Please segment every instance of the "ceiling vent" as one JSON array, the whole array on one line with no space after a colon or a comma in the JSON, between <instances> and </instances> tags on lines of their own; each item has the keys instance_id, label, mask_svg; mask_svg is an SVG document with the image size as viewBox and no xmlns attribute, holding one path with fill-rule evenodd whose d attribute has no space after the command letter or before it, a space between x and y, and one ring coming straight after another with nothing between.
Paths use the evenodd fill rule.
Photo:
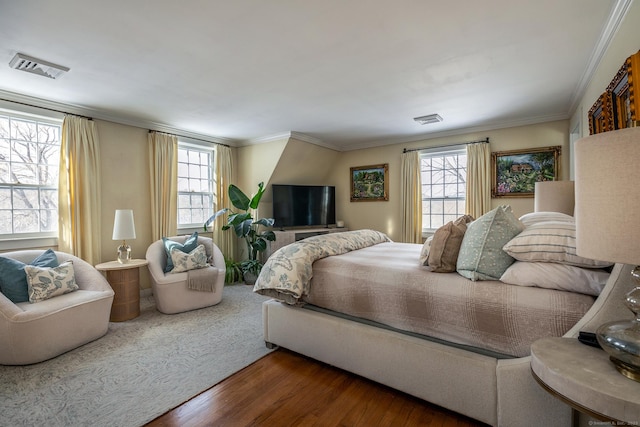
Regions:
<instances>
[{"instance_id":1,"label":"ceiling vent","mask_svg":"<svg viewBox=\"0 0 640 427\"><path fill-rule=\"evenodd\" d=\"M427 124L436 123L443 121L442 117L437 114L429 114L431 115L427 115L419 117L414 118L414 122L415 121L423 125Z\"/></svg>"},{"instance_id":2,"label":"ceiling vent","mask_svg":"<svg viewBox=\"0 0 640 427\"><path fill-rule=\"evenodd\" d=\"M11 68L28 72L53 79L60 77L63 73L67 72L71 69L42 60L25 55L17 52L8 64Z\"/></svg>"}]
</instances>

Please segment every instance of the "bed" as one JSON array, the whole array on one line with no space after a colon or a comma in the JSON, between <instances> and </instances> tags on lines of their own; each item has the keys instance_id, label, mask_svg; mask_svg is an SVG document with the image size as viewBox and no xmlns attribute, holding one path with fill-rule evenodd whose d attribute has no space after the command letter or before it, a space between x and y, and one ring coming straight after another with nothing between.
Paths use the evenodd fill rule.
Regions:
<instances>
[{"instance_id":1,"label":"bed","mask_svg":"<svg viewBox=\"0 0 640 427\"><path fill-rule=\"evenodd\" d=\"M263 303L264 339L269 346L280 346L370 379L494 426L571 425L571 409L543 390L533 379L530 370L529 346L534 340L549 336L577 336L579 330L593 330L616 312L622 313L622 293L632 287L628 267L620 265L614 267L604 288L598 297L552 289L517 286L489 280L472 282L456 273L432 273L418 263L422 245L396 243L377 232L354 232L366 236L347 248L341 247L339 232L329 237L320 236L287 247L285 256L274 255L266 264L253 290L275 298ZM313 253L311 261L305 251Z\"/></svg>"}]
</instances>

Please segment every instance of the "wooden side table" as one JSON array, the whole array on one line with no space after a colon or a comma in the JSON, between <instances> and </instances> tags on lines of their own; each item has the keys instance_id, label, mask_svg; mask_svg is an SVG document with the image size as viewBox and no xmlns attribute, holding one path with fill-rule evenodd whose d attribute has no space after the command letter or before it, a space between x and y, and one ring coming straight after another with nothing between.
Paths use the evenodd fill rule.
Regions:
<instances>
[{"instance_id":1,"label":"wooden side table","mask_svg":"<svg viewBox=\"0 0 640 427\"><path fill-rule=\"evenodd\" d=\"M110 321L115 322L119 322L129 320L139 316L140 312L139 268L148 264L147 260L143 259L132 259L129 263L124 264L114 261L99 264L94 267L98 270L106 272L106 276L107 280L115 292L114 300L111 308Z\"/></svg>"},{"instance_id":2,"label":"wooden side table","mask_svg":"<svg viewBox=\"0 0 640 427\"><path fill-rule=\"evenodd\" d=\"M608 355L603 350L585 345L574 338L544 338L533 343L531 350L531 368L534 377L543 388L575 409L601 421L609 422L605 425L640 425L640 383L625 377L616 370Z\"/></svg>"}]
</instances>

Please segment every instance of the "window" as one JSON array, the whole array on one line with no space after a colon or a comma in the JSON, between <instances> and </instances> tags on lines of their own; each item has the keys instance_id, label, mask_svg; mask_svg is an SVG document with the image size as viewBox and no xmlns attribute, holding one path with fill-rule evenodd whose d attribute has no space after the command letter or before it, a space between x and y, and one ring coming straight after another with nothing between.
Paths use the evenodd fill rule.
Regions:
<instances>
[{"instance_id":1,"label":"window","mask_svg":"<svg viewBox=\"0 0 640 427\"><path fill-rule=\"evenodd\" d=\"M213 176L213 169L214 151L205 147L201 147L180 142L178 150L178 228L200 227L213 214L215 201L213 191L214 185Z\"/></svg>"},{"instance_id":2,"label":"window","mask_svg":"<svg viewBox=\"0 0 640 427\"><path fill-rule=\"evenodd\" d=\"M434 230L464 214L465 210L467 158L466 149L451 149L447 151L431 152L421 152L422 207L422 224L423 230Z\"/></svg>"},{"instance_id":3,"label":"window","mask_svg":"<svg viewBox=\"0 0 640 427\"><path fill-rule=\"evenodd\" d=\"M58 236L58 176L60 149L61 121L0 110L0 238L7 239L18 237L35 237Z\"/></svg>"}]
</instances>

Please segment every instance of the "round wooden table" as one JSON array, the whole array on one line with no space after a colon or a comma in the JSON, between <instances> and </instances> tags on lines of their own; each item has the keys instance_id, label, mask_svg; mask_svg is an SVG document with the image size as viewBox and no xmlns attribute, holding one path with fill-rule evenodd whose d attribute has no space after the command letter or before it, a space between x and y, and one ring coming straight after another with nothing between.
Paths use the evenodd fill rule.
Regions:
<instances>
[{"instance_id":1,"label":"round wooden table","mask_svg":"<svg viewBox=\"0 0 640 427\"><path fill-rule=\"evenodd\" d=\"M110 321L115 322L119 322L129 320L139 316L140 312L139 268L148 264L147 260L143 259L132 259L127 263L123 264L116 261L112 261L99 264L94 267L98 270L106 272L106 277L108 281L115 293L110 316Z\"/></svg>"}]
</instances>

